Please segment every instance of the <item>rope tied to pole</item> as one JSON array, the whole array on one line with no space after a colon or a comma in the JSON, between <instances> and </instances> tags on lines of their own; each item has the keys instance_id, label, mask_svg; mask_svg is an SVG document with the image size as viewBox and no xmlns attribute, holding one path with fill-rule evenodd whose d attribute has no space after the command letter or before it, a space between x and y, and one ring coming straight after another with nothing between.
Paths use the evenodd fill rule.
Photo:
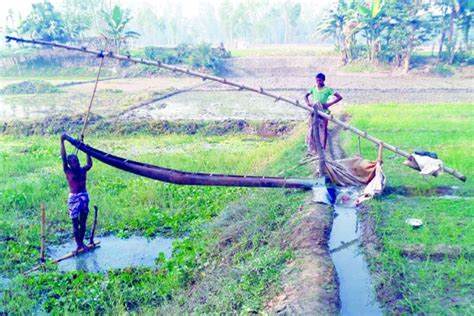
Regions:
<instances>
[{"instance_id":1,"label":"rope tied to pole","mask_svg":"<svg viewBox=\"0 0 474 316\"><path fill-rule=\"evenodd\" d=\"M97 57L101 59L94 87L93 91L87 111L85 115L84 121L80 137L81 142L85 141L84 140L84 136L86 128L87 127L91 109L96 92L98 84L100 78L100 74L103 66L105 57L104 53L105 52L101 50L97 55Z\"/></svg>"}]
</instances>

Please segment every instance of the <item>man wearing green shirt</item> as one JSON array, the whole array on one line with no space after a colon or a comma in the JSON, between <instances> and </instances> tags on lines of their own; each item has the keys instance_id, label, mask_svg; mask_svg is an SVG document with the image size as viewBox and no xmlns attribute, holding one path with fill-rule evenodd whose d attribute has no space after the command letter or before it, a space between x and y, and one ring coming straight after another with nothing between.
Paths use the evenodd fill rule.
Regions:
<instances>
[{"instance_id":1,"label":"man wearing green shirt","mask_svg":"<svg viewBox=\"0 0 474 316\"><path fill-rule=\"evenodd\" d=\"M313 107L314 109L315 105L318 110L323 111L329 114L330 112L328 108L342 100L342 96L338 93L333 91L330 87L325 86L325 75L322 73L318 73L315 78L316 80L316 86L311 87L308 92L305 96L305 100L308 106ZM322 133L320 133L321 141L324 150L326 148L328 136L328 120L321 117L320 124L320 129ZM310 117L309 124L309 131L306 139L309 149L309 153L316 154L316 147L313 140L312 135L312 121ZM335 96L333 101L329 102L328 101L331 96ZM313 102L310 101L309 96L311 96Z\"/></svg>"}]
</instances>

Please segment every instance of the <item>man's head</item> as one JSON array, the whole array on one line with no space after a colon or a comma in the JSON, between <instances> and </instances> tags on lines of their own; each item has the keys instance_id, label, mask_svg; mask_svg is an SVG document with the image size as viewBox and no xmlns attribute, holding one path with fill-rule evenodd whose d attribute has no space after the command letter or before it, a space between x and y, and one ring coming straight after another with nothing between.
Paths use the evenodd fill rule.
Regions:
<instances>
[{"instance_id":1,"label":"man's head","mask_svg":"<svg viewBox=\"0 0 474 316\"><path fill-rule=\"evenodd\" d=\"M80 168L80 164L77 155L73 154L71 154L67 156L67 162L70 168L74 170L76 170Z\"/></svg>"},{"instance_id":2,"label":"man's head","mask_svg":"<svg viewBox=\"0 0 474 316\"><path fill-rule=\"evenodd\" d=\"M317 85L320 86L324 86L325 76L323 73L318 73L315 77Z\"/></svg>"}]
</instances>

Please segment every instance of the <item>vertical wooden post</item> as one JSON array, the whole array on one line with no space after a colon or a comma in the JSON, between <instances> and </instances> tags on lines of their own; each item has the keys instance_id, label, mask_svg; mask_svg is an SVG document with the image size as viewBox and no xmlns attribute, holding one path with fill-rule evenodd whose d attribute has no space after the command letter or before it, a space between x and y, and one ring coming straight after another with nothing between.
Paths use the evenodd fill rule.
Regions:
<instances>
[{"instance_id":1,"label":"vertical wooden post","mask_svg":"<svg viewBox=\"0 0 474 316\"><path fill-rule=\"evenodd\" d=\"M94 207L94 219L92 229L91 231L90 242L88 243L93 244L94 244L94 237L97 223L98 209L98 208L95 204Z\"/></svg>"},{"instance_id":2,"label":"vertical wooden post","mask_svg":"<svg viewBox=\"0 0 474 316\"><path fill-rule=\"evenodd\" d=\"M319 157L319 176L322 177L326 175L325 164L326 166L325 159L325 155L324 150L321 143L320 136L319 122L320 120L317 110L317 104L314 108L315 110L313 114L313 123L312 121L313 127L313 131L312 136L316 146L317 153Z\"/></svg>"},{"instance_id":3,"label":"vertical wooden post","mask_svg":"<svg viewBox=\"0 0 474 316\"><path fill-rule=\"evenodd\" d=\"M377 160L381 165L383 162L382 154L383 150L383 143L382 141L379 145L378 154Z\"/></svg>"},{"instance_id":4,"label":"vertical wooden post","mask_svg":"<svg viewBox=\"0 0 474 316\"><path fill-rule=\"evenodd\" d=\"M360 157L362 157L361 152L361 138L359 134L358 137L358 153Z\"/></svg>"},{"instance_id":5,"label":"vertical wooden post","mask_svg":"<svg viewBox=\"0 0 474 316\"><path fill-rule=\"evenodd\" d=\"M41 249L40 262L45 262L45 209L44 204L41 204L41 245Z\"/></svg>"}]
</instances>

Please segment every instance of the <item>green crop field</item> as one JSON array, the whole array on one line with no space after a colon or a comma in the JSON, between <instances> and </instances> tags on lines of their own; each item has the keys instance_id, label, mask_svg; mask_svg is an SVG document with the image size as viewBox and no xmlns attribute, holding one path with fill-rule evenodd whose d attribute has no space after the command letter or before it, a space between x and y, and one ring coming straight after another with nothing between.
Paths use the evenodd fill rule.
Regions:
<instances>
[{"instance_id":1,"label":"green crop field","mask_svg":"<svg viewBox=\"0 0 474 316\"><path fill-rule=\"evenodd\" d=\"M0 135L0 172L5 180L0 183L0 227L2 237L14 237L14 241L0 242L0 273L12 281L10 286L0 286L0 304L7 313L66 312L114 313L128 311L151 311L161 307L171 299L187 297L184 289L198 278L206 268L220 263L224 259L232 262L237 267L228 273L222 272L217 278L227 286L221 286L215 295L209 295L208 303L198 307L200 311L225 310L260 309L273 284L277 287L281 270L291 258L291 251L282 248L279 243L278 231L303 202L307 194L300 190L227 188L172 185L138 177L95 162L87 181L92 203L100 207L100 234L115 234L124 238L130 235L182 237L173 245L173 255L169 260L157 253L157 268L129 268L101 273L67 272L57 273L54 266L49 266L50 272L23 277L19 274L37 264L40 231L39 218L39 205L45 203L48 222L48 243L59 244L71 238L71 226L67 210L67 185L62 172L59 151L59 137L17 137ZM295 134L285 137L268 139L242 134L219 136L182 135L150 136L145 135L125 136L96 135L86 138L87 142L106 151L136 160L183 170L221 173L310 176L307 167L290 168L304 155L305 149L300 128ZM221 227L213 221L223 215L222 225L238 225L241 237L226 255L217 252ZM225 220L225 214L240 214L238 219Z\"/></svg>"},{"instance_id":2,"label":"green crop field","mask_svg":"<svg viewBox=\"0 0 474 316\"><path fill-rule=\"evenodd\" d=\"M387 151L384 152L384 170L387 177L387 185L399 190L407 189L411 196L390 194L369 203L369 213L375 223L376 234L383 246L380 254L370 258L372 271L379 290L379 297L389 305L387 310L394 313L425 314L461 314L466 315L474 313L472 298L474 283L473 247L474 243L474 187L473 183L474 171L474 108L472 104L453 104L435 105L426 104L422 105L370 105L349 107L347 110L351 116L351 124L365 130L370 134L410 152L417 149L436 152L446 165L464 173L468 179L465 184L445 173L437 178L424 178L415 171L403 165L404 160ZM357 138L343 133L343 143L347 153L355 153L357 149ZM372 144L362 141L362 154L368 158L375 158L376 151ZM418 218L423 220L424 224L420 229L413 229L404 222L408 218ZM450 199L432 193L449 188L456 197ZM421 249L417 259L406 255L410 249Z\"/></svg>"}]
</instances>

